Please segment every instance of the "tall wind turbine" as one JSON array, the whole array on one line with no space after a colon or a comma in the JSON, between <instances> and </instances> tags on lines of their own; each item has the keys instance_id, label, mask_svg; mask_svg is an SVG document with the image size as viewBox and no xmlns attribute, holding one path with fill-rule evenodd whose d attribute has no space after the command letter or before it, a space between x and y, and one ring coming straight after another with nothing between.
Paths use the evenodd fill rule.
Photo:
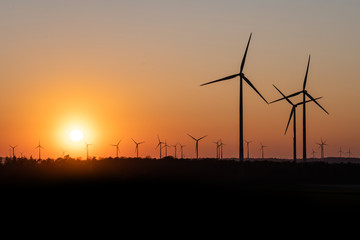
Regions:
<instances>
[{"instance_id":1,"label":"tall wind turbine","mask_svg":"<svg viewBox=\"0 0 360 240\"><path fill-rule=\"evenodd\" d=\"M287 96L287 98L293 97L298 95L301 94L303 95L303 101L301 102L305 103L306 101L306 97L307 97L313 101L324 111L328 114L329 114L307 91L305 88L306 88L307 79L310 61L310 55L309 55L307 67L305 76L303 84L303 89L300 91L293 94ZM306 145L306 104L303 104L303 161L305 162L307 158ZM279 101L285 99L284 97L282 98L281 98L272 102L271 103Z\"/></svg>"},{"instance_id":2,"label":"tall wind turbine","mask_svg":"<svg viewBox=\"0 0 360 240\"><path fill-rule=\"evenodd\" d=\"M252 141L246 141L245 139L245 141L247 145L247 157L248 161L250 158L250 154L249 153L250 151L249 146L251 142L252 144Z\"/></svg>"},{"instance_id":3,"label":"tall wind turbine","mask_svg":"<svg viewBox=\"0 0 360 240\"><path fill-rule=\"evenodd\" d=\"M86 160L90 159L89 158L89 153L88 149L90 145L93 145L91 144L87 144L89 143L85 142L86 146L86 150L87 154Z\"/></svg>"},{"instance_id":4,"label":"tall wind turbine","mask_svg":"<svg viewBox=\"0 0 360 240\"><path fill-rule=\"evenodd\" d=\"M196 149L195 147L196 152L196 156L197 160L199 160L198 153L198 142L202 139L206 137L208 135L206 135L202 137L197 139L190 135L190 134L186 134L193 139L194 141L195 139L196 145Z\"/></svg>"},{"instance_id":5,"label":"tall wind turbine","mask_svg":"<svg viewBox=\"0 0 360 240\"><path fill-rule=\"evenodd\" d=\"M12 157L10 156L12 158L16 158L15 157L14 149L18 146L17 145L13 146L9 145L12 150Z\"/></svg>"},{"instance_id":6,"label":"tall wind turbine","mask_svg":"<svg viewBox=\"0 0 360 240\"><path fill-rule=\"evenodd\" d=\"M116 158L118 158L119 148L119 144L120 144L122 140L121 140L116 144L112 144L110 145L116 147Z\"/></svg>"},{"instance_id":7,"label":"tall wind turbine","mask_svg":"<svg viewBox=\"0 0 360 240\"><path fill-rule=\"evenodd\" d=\"M139 158L138 155L139 157L138 151L139 153L139 149L138 146L143 143L146 143L144 141L142 142L137 142L133 139L131 138L136 145L135 150L137 157L138 158Z\"/></svg>"},{"instance_id":8,"label":"tall wind turbine","mask_svg":"<svg viewBox=\"0 0 360 240\"><path fill-rule=\"evenodd\" d=\"M158 140L158 144L156 148L155 148L156 150L159 146L160 154L159 155L159 159L163 158L162 157L162 144L164 144L164 142L161 142L161 141L158 135L157 136Z\"/></svg>"},{"instance_id":9,"label":"tall wind turbine","mask_svg":"<svg viewBox=\"0 0 360 240\"><path fill-rule=\"evenodd\" d=\"M167 157L168 156L167 151L167 149L169 146L166 141L166 139L164 144L165 152L165 157Z\"/></svg>"},{"instance_id":10,"label":"tall wind turbine","mask_svg":"<svg viewBox=\"0 0 360 240\"><path fill-rule=\"evenodd\" d=\"M276 89L286 100L291 106L292 104L292 108L285 132L284 134L286 134L291 120L293 117L293 161L296 162L297 155L296 150L296 112L296 108L300 105L304 105L313 100L308 100L304 102L296 103L298 104L293 104L288 97L283 94L275 85L273 85ZM318 97L320 98L315 98L316 101L321 98L323 97Z\"/></svg>"},{"instance_id":11,"label":"tall wind turbine","mask_svg":"<svg viewBox=\"0 0 360 240\"><path fill-rule=\"evenodd\" d=\"M260 151L261 149L262 159L264 159L264 148L269 146L266 146L261 143L260 144L261 146Z\"/></svg>"},{"instance_id":12,"label":"tall wind turbine","mask_svg":"<svg viewBox=\"0 0 360 240\"><path fill-rule=\"evenodd\" d=\"M316 142L317 146L318 144L321 150L321 156L323 162L324 159L324 146L328 144L326 144L326 139L324 142L321 138L321 143L317 143Z\"/></svg>"},{"instance_id":13,"label":"tall wind turbine","mask_svg":"<svg viewBox=\"0 0 360 240\"><path fill-rule=\"evenodd\" d=\"M221 142L217 141L212 143L216 144L216 159L220 159L220 143Z\"/></svg>"},{"instance_id":14,"label":"tall wind turbine","mask_svg":"<svg viewBox=\"0 0 360 240\"><path fill-rule=\"evenodd\" d=\"M252 34L251 32L243 58L240 67L240 72L214 81L208 82L204 84L200 85L202 86L210 84L217 82L223 81L239 77L240 81L240 85L239 112L239 161L243 161L244 157L243 144L244 146L243 131L243 80L267 103L268 103L265 99L250 81L244 74L243 71L247 54L248 49Z\"/></svg>"},{"instance_id":15,"label":"tall wind turbine","mask_svg":"<svg viewBox=\"0 0 360 240\"><path fill-rule=\"evenodd\" d=\"M41 149L42 149L44 148L40 145L40 141L39 139L39 143L37 147L35 147L35 149L38 148L39 150L39 160L41 160Z\"/></svg>"}]
</instances>

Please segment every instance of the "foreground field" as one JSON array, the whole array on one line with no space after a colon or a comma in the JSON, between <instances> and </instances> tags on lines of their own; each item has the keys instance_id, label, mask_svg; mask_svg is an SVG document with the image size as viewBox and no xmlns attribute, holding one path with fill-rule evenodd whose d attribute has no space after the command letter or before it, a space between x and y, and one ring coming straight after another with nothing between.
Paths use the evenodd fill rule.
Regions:
<instances>
[{"instance_id":1,"label":"foreground field","mask_svg":"<svg viewBox=\"0 0 360 240\"><path fill-rule=\"evenodd\" d=\"M321 216L342 213L358 214L360 210L360 165L355 163L331 163L317 162L301 163L266 161L242 162L207 159L196 161L167 158L159 160L155 159L133 159L129 158L87 161L63 160L38 162L25 160L0 166L0 186L3 198L1 200L3 206L10 203L19 206L27 206L33 204L37 206L89 206L94 209L98 206L112 211L121 209L123 215L128 211L139 211L143 213L149 211L153 214L168 213L180 214L199 211L208 214L239 214L244 215L265 214L284 214L289 216L312 215L317 214Z\"/></svg>"}]
</instances>

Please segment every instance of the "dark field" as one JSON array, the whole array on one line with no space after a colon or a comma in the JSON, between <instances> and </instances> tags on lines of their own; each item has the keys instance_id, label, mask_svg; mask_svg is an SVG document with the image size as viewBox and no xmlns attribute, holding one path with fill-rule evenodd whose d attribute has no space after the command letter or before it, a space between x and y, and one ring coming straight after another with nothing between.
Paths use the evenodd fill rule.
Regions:
<instances>
[{"instance_id":1,"label":"dark field","mask_svg":"<svg viewBox=\"0 0 360 240\"><path fill-rule=\"evenodd\" d=\"M327 163L323 162L293 163L289 161L250 161L240 162L228 160L222 161L211 159L196 160L164 159L137 159L127 158L84 161L59 159L39 162L27 160L20 160L0 166L1 206L10 206L22 209L76 209L76 211L115 212L124 216L136 214L168 214L172 216L190 216L197 215L213 217L218 216L269 216L280 215L292 218L302 216L333 216L337 214L360 214L360 165L356 163Z\"/></svg>"}]
</instances>

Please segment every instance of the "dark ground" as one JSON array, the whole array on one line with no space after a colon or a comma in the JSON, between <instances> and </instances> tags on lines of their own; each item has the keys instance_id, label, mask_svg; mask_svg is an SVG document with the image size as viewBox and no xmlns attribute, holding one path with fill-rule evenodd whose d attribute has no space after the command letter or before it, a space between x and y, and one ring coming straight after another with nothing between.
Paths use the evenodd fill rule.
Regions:
<instances>
[{"instance_id":1,"label":"dark ground","mask_svg":"<svg viewBox=\"0 0 360 240\"><path fill-rule=\"evenodd\" d=\"M8 211L35 214L57 214L71 218L75 215L90 216L109 214L121 219L127 218L131 219L144 218L150 221L155 215L163 220L185 219L189 221L209 221L222 221L229 219L256 221L295 221L305 218L309 220L331 218L338 216L357 216L360 212L360 165L356 163L331 163L317 162L301 163L266 161L245 162L219 161L212 159L196 160L164 159L133 159L106 159L94 161L59 160L38 162L26 160L0 166L0 184L2 212Z\"/></svg>"}]
</instances>

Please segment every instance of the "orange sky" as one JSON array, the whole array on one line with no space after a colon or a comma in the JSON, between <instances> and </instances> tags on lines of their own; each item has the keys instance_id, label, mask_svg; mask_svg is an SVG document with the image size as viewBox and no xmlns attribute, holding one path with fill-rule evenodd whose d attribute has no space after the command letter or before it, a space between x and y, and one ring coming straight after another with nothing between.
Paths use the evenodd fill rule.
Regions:
<instances>
[{"instance_id":1,"label":"orange sky","mask_svg":"<svg viewBox=\"0 0 360 240\"><path fill-rule=\"evenodd\" d=\"M319 102L331 115L327 115L313 104L307 104L308 156L313 149L321 153L315 144L322 138L327 140L326 156L337 156L340 145L345 152L350 148L354 156L360 156L360 131L359 92L360 32L358 26L360 18L360 3L355 1L264 1L138 1L36 1L13 1L0 3L0 26L2 30L0 64L0 112L0 156L9 156L9 145L18 145L15 155L38 156L35 148L40 140L44 148L43 157L59 157L64 149L73 157L86 157L85 144L72 142L69 138L69 131L75 127L84 130L85 141L93 144L89 149L91 155L102 157L115 156L115 150L111 145L122 139L120 156L135 156L133 139L147 142L140 146L140 156L158 157L156 134L170 144L181 143L186 145L184 151L186 157L195 157L194 142L185 134L190 133L193 137L209 136L200 142L200 157L215 157L215 141L221 138L226 145L224 149L224 157L238 157L238 116L239 80L232 80L203 87L198 86L206 82L237 73L250 32L253 34L244 71L247 76L268 101L281 97L271 85L276 84L286 95L301 90L309 53L312 57L309 72L307 89L315 97L323 96ZM284 132L291 108L286 102L267 105L245 84L244 93L244 138L251 140L251 156L260 158L260 142L269 146L265 151L265 157L292 157L292 130L284 137ZM302 140L302 110L299 106L297 117L298 127L298 157L301 158ZM168 153L174 155L172 148Z\"/></svg>"}]
</instances>

